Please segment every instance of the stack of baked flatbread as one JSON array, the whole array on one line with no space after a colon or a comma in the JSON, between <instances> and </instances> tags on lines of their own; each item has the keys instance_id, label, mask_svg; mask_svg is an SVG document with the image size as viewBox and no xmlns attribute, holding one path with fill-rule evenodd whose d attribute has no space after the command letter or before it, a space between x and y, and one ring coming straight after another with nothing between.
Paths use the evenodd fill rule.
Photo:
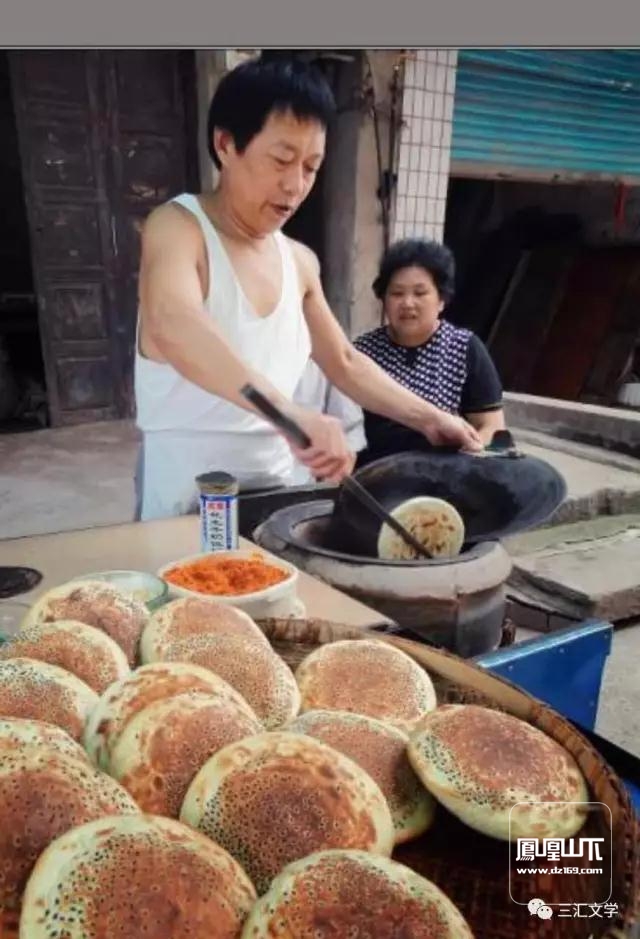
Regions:
<instances>
[{"instance_id":1,"label":"stack of baked flatbread","mask_svg":"<svg viewBox=\"0 0 640 939\"><path fill-rule=\"evenodd\" d=\"M562 748L539 731L509 715L474 706L439 705L430 676L408 655L380 639L333 641L312 652L293 673L249 616L211 600L174 600L153 614L110 585L79 581L55 589L33 606L22 631L0 652L0 907L20 912L20 939L102 939L140 935L181 939L329 939L352 936L379 939L471 939L471 929L445 890L392 859L394 846L427 834L438 812L449 810L471 827L496 838L569 836L579 830L584 815L559 803L586 801L586 784L576 764ZM449 536L441 533L428 543L434 554ZM464 537L454 526L447 551Z\"/></svg>"}]
</instances>

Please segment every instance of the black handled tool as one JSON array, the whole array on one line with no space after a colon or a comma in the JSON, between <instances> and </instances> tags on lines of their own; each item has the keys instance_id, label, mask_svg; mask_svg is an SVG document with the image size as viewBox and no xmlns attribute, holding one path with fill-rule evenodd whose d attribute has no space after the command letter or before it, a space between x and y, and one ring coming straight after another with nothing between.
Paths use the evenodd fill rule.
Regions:
<instances>
[{"instance_id":1,"label":"black handled tool","mask_svg":"<svg viewBox=\"0 0 640 939\"><path fill-rule=\"evenodd\" d=\"M279 430L293 441L298 447L305 448L311 446L311 440L297 423L285 415L260 392L248 383L241 390L241 394L268 420ZM382 522L388 525L411 547L421 556L428 559L432 558L430 552L390 514L384 508L360 483L351 476L346 476L342 482L342 486L346 489L366 508L371 512Z\"/></svg>"},{"instance_id":2,"label":"black handled tool","mask_svg":"<svg viewBox=\"0 0 640 939\"><path fill-rule=\"evenodd\" d=\"M251 384L246 384L241 390L241 394L260 411L263 416L301 448L308 448L311 444L311 440L298 424L287 416Z\"/></svg>"}]
</instances>

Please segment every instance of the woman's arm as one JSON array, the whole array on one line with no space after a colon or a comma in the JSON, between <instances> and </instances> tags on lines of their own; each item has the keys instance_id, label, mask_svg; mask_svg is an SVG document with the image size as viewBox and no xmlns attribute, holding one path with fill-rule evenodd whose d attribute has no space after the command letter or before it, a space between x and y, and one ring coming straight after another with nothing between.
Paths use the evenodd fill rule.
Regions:
<instances>
[{"instance_id":1,"label":"woman's arm","mask_svg":"<svg viewBox=\"0 0 640 939\"><path fill-rule=\"evenodd\" d=\"M467 376L462 395L461 410L465 417L478 431L484 446L489 444L495 432L505 428L506 424L502 400L502 387L497 370L486 347L477 336L471 335L467 353Z\"/></svg>"},{"instance_id":2,"label":"woman's arm","mask_svg":"<svg viewBox=\"0 0 640 939\"><path fill-rule=\"evenodd\" d=\"M330 310L322 289L318 262L312 252L303 245L296 244L295 249L304 288L304 312L311 333L313 357L330 382L365 409L396 421L424 434L433 445L449 444L469 449L478 449L481 445L476 430L461 419L447 414L400 385L372 360L354 348Z\"/></svg>"},{"instance_id":3,"label":"woman's arm","mask_svg":"<svg viewBox=\"0 0 640 939\"><path fill-rule=\"evenodd\" d=\"M485 412L467 413L464 415L466 420L477 430L482 441L485 447L491 443L494 433L505 428L505 422L504 411L501 407L500 409Z\"/></svg>"}]
</instances>

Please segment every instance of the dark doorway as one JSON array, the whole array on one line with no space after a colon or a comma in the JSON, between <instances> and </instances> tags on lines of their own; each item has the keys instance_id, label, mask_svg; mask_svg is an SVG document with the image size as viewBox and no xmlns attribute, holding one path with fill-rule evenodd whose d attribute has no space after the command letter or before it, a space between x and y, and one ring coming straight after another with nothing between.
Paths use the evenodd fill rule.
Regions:
<instances>
[{"instance_id":1,"label":"dark doorway","mask_svg":"<svg viewBox=\"0 0 640 939\"><path fill-rule=\"evenodd\" d=\"M30 235L25 202L22 171L7 52L0 52L0 195L4 215L0 234L0 433L17 432L44 427L49 422L44 366L37 305L32 274Z\"/></svg>"},{"instance_id":2,"label":"dark doorway","mask_svg":"<svg viewBox=\"0 0 640 939\"><path fill-rule=\"evenodd\" d=\"M475 331L487 344L507 390L569 400L614 405L634 347L640 338L640 186L624 186L614 181L576 181L542 182L452 177L449 187L445 240L456 256L456 296L447 313L450 319Z\"/></svg>"}]
</instances>

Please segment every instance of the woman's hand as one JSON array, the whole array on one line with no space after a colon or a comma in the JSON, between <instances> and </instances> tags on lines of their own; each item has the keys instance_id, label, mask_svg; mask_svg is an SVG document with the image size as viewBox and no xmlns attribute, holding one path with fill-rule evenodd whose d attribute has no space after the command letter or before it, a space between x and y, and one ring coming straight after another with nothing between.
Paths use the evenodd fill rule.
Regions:
<instances>
[{"instance_id":1,"label":"woman's hand","mask_svg":"<svg viewBox=\"0 0 640 939\"><path fill-rule=\"evenodd\" d=\"M289 442L296 458L310 469L315 478L330 483L340 483L343 478L351 473L356 459L355 455L350 451L341 421L331 416L297 408L293 416L296 422L311 440L311 446L303 450Z\"/></svg>"},{"instance_id":2,"label":"woman's hand","mask_svg":"<svg viewBox=\"0 0 640 939\"><path fill-rule=\"evenodd\" d=\"M462 418L440 411L428 424L422 431L432 445L437 446L452 446L464 450L476 452L482 450L484 445L481 436L474 427Z\"/></svg>"}]
</instances>

